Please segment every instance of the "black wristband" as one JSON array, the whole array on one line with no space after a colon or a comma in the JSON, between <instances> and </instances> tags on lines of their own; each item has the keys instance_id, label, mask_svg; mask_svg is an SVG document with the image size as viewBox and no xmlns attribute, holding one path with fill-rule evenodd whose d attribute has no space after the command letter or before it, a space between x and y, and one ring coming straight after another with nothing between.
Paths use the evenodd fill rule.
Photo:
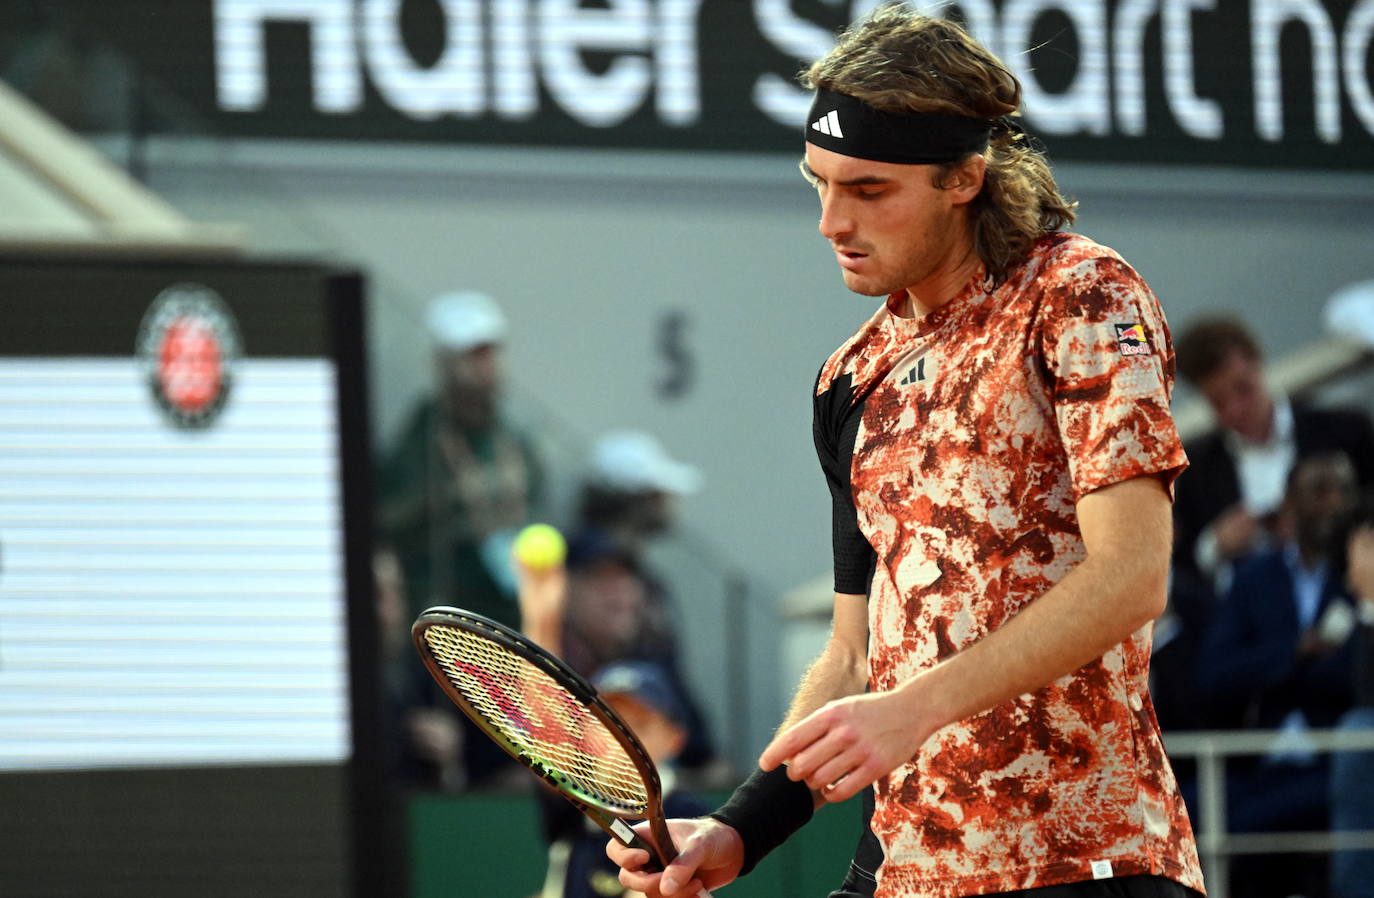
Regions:
<instances>
[{"instance_id":1,"label":"black wristband","mask_svg":"<svg viewBox=\"0 0 1374 898\"><path fill-rule=\"evenodd\" d=\"M756 770L735 791L724 805L709 816L735 829L740 836L744 846L744 862L739 875L747 874L769 853L809 821L814 811L813 795L806 783L789 780L785 767L781 765L768 772Z\"/></svg>"}]
</instances>

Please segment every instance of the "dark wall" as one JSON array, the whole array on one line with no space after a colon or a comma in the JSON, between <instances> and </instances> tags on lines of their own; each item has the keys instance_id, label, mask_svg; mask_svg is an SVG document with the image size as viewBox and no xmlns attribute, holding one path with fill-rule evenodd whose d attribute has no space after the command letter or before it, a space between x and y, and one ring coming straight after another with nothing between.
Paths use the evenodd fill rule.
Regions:
<instances>
[{"instance_id":1,"label":"dark wall","mask_svg":"<svg viewBox=\"0 0 1374 898\"><path fill-rule=\"evenodd\" d=\"M0 893L10 898L181 898L192 894L200 898L332 898L350 895L351 869L347 858L346 767L331 766L159 769L8 773L0 777Z\"/></svg>"}]
</instances>

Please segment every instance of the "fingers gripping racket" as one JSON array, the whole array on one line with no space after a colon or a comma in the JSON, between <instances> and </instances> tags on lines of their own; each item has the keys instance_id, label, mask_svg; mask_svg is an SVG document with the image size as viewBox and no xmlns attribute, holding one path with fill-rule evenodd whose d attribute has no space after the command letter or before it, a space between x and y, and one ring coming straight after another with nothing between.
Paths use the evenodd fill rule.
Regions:
<instances>
[{"instance_id":1,"label":"fingers gripping racket","mask_svg":"<svg viewBox=\"0 0 1374 898\"><path fill-rule=\"evenodd\" d=\"M654 763L632 731L586 681L561 660L513 630L480 615L455 608L441 606L425 610L413 624L412 637L425 666L447 695L482 731L623 845L647 851L661 870L677 855L663 813L661 783ZM641 838L625 821L647 819L655 845Z\"/></svg>"}]
</instances>

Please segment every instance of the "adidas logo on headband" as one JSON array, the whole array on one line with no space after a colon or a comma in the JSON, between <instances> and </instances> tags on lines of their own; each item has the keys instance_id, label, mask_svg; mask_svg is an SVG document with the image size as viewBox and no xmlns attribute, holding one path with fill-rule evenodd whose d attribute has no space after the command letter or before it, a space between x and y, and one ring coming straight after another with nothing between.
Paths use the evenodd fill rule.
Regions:
<instances>
[{"instance_id":1,"label":"adidas logo on headband","mask_svg":"<svg viewBox=\"0 0 1374 898\"><path fill-rule=\"evenodd\" d=\"M806 142L849 157L899 164L939 164L958 161L987 147L993 126L993 120L959 115L903 111L891 112L882 111L857 98L822 88L817 90L810 112L803 121L811 121L804 129ZM840 121L842 110L844 119L843 130Z\"/></svg>"},{"instance_id":2,"label":"adidas logo on headband","mask_svg":"<svg viewBox=\"0 0 1374 898\"><path fill-rule=\"evenodd\" d=\"M837 110L831 110L830 112L816 120L811 125L812 129L833 137L840 138L845 137L841 129Z\"/></svg>"}]
</instances>

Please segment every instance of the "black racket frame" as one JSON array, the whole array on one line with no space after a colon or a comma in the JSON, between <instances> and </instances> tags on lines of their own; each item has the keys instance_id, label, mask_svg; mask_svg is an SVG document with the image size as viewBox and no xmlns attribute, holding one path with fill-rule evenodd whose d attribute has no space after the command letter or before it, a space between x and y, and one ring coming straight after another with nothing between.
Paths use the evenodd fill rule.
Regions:
<instances>
[{"instance_id":1,"label":"black racket frame","mask_svg":"<svg viewBox=\"0 0 1374 898\"><path fill-rule=\"evenodd\" d=\"M412 626L412 639L427 670L451 701L493 741L624 846L647 850L661 870L677 855L663 814L661 781L655 763L633 731L601 697L594 687L561 659L517 631L483 615L451 606L433 606L420 614ZM648 799L643 815L596 800L579 789L571 778L512 744L452 683L424 637L425 631L436 625L460 629L497 644L535 665L589 710L623 746L644 782ZM655 845L639 836L623 821L647 819Z\"/></svg>"}]
</instances>

